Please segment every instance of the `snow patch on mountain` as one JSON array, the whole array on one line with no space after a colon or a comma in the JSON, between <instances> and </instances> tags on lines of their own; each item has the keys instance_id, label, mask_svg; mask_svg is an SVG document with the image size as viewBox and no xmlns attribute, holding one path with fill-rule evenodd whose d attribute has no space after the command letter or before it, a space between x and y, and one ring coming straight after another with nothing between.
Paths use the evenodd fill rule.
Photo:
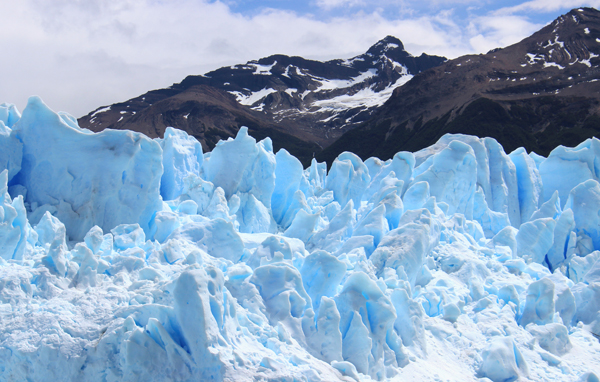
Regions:
<instances>
[{"instance_id":1,"label":"snow patch on mountain","mask_svg":"<svg viewBox=\"0 0 600 382\"><path fill-rule=\"evenodd\" d=\"M285 70L282 76L289 78L291 78L290 75L290 69L293 69L296 75L297 73L297 67L296 67L292 65L288 65Z\"/></svg>"},{"instance_id":2,"label":"snow patch on mountain","mask_svg":"<svg viewBox=\"0 0 600 382\"><path fill-rule=\"evenodd\" d=\"M600 55L589 52L589 58L587 59L583 59L579 60L579 62L591 68L592 66L591 60L595 58L600 57Z\"/></svg>"},{"instance_id":3,"label":"snow patch on mountain","mask_svg":"<svg viewBox=\"0 0 600 382\"><path fill-rule=\"evenodd\" d=\"M544 68L553 67L555 67L562 70L564 67L557 63L553 62L544 62L543 65Z\"/></svg>"},{"instance_id":4,"label":"snow patch on mountain","mask_svg":"<svg viewBox=\"0 0 600 382\"><path fill-rule=\"evenodd\" d=\"M106 112L110 110L111 110L111 106L106 106L108 107L104 107L97 110L93 113L91 115L92 118L96 116L98 114Z\"/></svg>"},{"instance_id":5,"label":"snow patch on mountain","mask_svg":"<svg viewBox=\"0 0 600 382\"><path fill-rule=\"evenodd\" d=\"M252 74L259 75L272 75L271 70L277 63L277 61L275 61L270 65L263 65L257 64L251 65L255 67L255 72Z\"/></svg>"},{"instance_id":6,"label":"snow patch on mountain","mask_svg":"<svg viewBox=\"0 0 600 382\"><path fill-rule=\"evenodd\" d=\"M411 75L406 75L401 77L394 83L379 92L374 91L371 87L362 89L353 94L344 94L330 99L314 101L310 106L318 108L321 110L341 110L358 107L377 107L383 105L389 98L396 88L405 84L414 76Z\"/></svg>"},{"instance_id":7,"label":"snow patch on mountain","mask_svg":"<svg viewBox=\"0 0 600 382\"><path fill-rule=\"evenodd\" d=\"M358 76L348 80L334 79L316 78L317 81L322 84L313 92L318 92L337 89L342 89L347 88L373 77L377 74L377 69L370 69L367 71L362 73Z\"/></svg>"},{"instance_id":8,"label":"snow patch on mountain","mask_svg":"<svg viewBox=\"0 0 600 382\"><path fill-rule=\"evenodd\" d=\"M251 106L253 105L267 96L272 93L277 92L275 89L269 88L265 88L256 92L250 92L249 94L245 94L241 92L237 91L230 91L229 93L233 94L238 102L243 105Z\"/></svg>"},{"instance_id":9,"label":"snow patch on mountain","mask_svg":"<svg viewBox=\"0 0 600 382\"><path fill-rule=\"evenodd\" d=\"M349 67L353 67L353 64L358 61L359 62L365 61L365 58L360 56L355 57L350 59L343 59L341 63L343 65Z\"/></svg>"}]
</instances>

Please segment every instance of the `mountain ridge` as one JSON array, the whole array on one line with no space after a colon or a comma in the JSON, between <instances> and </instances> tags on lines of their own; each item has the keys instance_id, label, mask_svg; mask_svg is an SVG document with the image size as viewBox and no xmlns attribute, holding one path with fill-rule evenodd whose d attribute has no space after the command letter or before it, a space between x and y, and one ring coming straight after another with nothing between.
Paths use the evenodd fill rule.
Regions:
<instances>
[{"instance_id":1,"label":"mountain ridge","mask_svg":"<svg viewBox=\"0 0 600 382\"><path fill-rule=\"evenodd\" d=\"M322 62L295 56L274 55L240 64L220 68L202 75L191 75L168 88L151 91L127 101L99 108L79 119L80 126L96 132L106 128L139 130L151 137L160 137L168 125L184 130L198 139L206 150L212 149L218 140L234 136L240 126L247 125L254 137L273 135L274 148L287 147L307 165L315 153L332 143L345 132L365 121L388 99L394 89L411 79L413 75L444 62L446 58L422 54L416 57L405 51L402 42L393 36L387 36L369 48L366 53L349 59L338 59Z\"/></svg>"},{"instance_id":2,"label":"mountain ridge","mask_svg":"<svg viewBox=\"0 0 600 382\"><path fill-rule=\"evenodd\" d=\"M600 65L600 12L592 8L577 8L558 18L537 32L513 45L478 55L467 55L448 61L417 76L402 87L396 89L385 105L380 108L370 120L346 134L318 155L319 160L330 161L343 151L354 151L363 158L373 156L388 159L399 151L416 151L434 143L445 133L462 133L496 138L509 152L521 146L545 156L559 144L574 146L586 139L600 132Z\"/></svg>"}]
</instances>

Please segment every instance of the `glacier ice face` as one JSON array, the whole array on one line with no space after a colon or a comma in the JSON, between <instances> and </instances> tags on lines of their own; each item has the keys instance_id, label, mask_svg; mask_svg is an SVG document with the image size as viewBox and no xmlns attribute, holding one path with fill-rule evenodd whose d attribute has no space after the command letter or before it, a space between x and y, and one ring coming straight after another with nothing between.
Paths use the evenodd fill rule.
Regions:
<instances>
[{"instance_id":1,"label":"glacier ice face","mask_svg":"<svg viewBox=\"0 0 600 382\"><path fill-rule=\"evenodd\" d=\"M523 148L519 148L508 155L515 166L518 185L518 192L520 211L520 220L524 222L528 221L538 208L539 202L542 195L543 185L539 172L534 161Z\"/></svg>"},{"instance_id":2,"label":"glacier ice face","mask_svg":"<svg viewBox=\"0 0 600 382\"><path fill-rule=\"evenodd\" d=\"M592 178L579 184L570 191L569 195L564 208L570 208L573 212L575 223L575 231L581 239L579 241L587 241L587 246L579 251L583 255L589 253L588 248L592 250L600 249L600 216L594 210L600 206L600 183Z\"/></svg>"},{"instance_id":3,"label":"glacier ice face","mask_svg":"<svg viewBox=\"0 0 600 382\"><path fill-rule=\"evenodd\" d=\"M182 194L185 186L186 177L192 174L198 174L202 168L203 160L203 156L201 144L195 139L183 131L167 127L164 134L164 139L158 140L162 149L163 174L161 178L160 191L164 200L171 200L176 198Z\"/></svg>"},{"instance_id":4,"label":"glacier ice face","mask_svg":"<svg viewBox=\"0 0 600 382\"><path fill-rule=\"evenodd\" d=\"M256 142L243 127L235 138L219 143L211 153L203 153L198 142L184 132L168 128L163 139L151 140L138 133L108 130L97 134L79 128L71 115L53 112L34 96L21 116L12 104L0 104L0 380L179 380L302 380L307 381L402 380L598 380L600 344L593 334L600 334L600 186L596 172L600 143L595 137L574 148L557 148L546 158L518 149L508 155L494 139L447 134L432 146L415 153L400 152L387 162L374 158L363 161L352 153L342 153L331 166L313 161L307 170L285 150L274 153L270 139Z\"/></svg>"},{"instance_id":5,"label":"glacier ice face","mask_svg":"<svg viewBox=\"0 0 600 382\"><path fill-rule=\"evenodd\" d=\"M8 189L7 185L8 179L8 170L4 169L0 174L0 196L2 199L2 204L0 208L0 243L1 252L0 257L8 260L13 259L18 260L22 259L29 232L31 229L27 220L27 215L22 196L18 196L13 201L8 193Z\"/></svg>"},{"instance_id":6,"label":"glacier ice face","mask_svg":"<svg viewBox=\"0 0 600 382\"><path fill-rule=\"evenodd\" d=\"M597 139L588 139L574 148L570 148L559 146L552 151L546 160L542 161L539 166L539 170L543 185L543 201L547 200L553 195L554 191L558 191L562 207L566 202L571 190L579 184L589 179L600 180L598 171L600 171L598 155L600 152L600 141ZM556 174L562 174L558 178Z\"/></svg>"},{"instance_id":7,"label":"glacier ice face","mask_svg":"<svg viewBox=\"0 0 600 382\"><path fill-rule=\"evenodd\" d=\"M6 118L0 119L0 168L8 170L8 180L10 180L21 170L21 166L23 154L23 144L12 134L12 129L7 124L9 119L8 116ZM8 114L5 107L4 109L0 104L0 114L4 111ZM15 121L11 120L11 127Z\"/></svg>"},{"instance_id":8,"label":"glacier ice face","mask_svg":"<svg viewBox=\"0 0 600 382\"><path fill-rule=\"evenodd\" d=\"M528 370L527 365L521 353L514 342L509 336L502 338L496 338L492 340L488 346L482 353L483 362L479 371L480 375L488 378L493 381L505 381L518 380L520 376L528 376Z\"/></svg>"},{"instance_id":9,"label":"glacier ice face","mask_svg":"<svg viewBox=\"0 0 600 382\"><path fill-rule=\"evenodd\" d=\"M447 203L449 206L448 214L459 213L464 215L468 218L472 218L473 204L473 197L477 180L477 162L472 148L468 145L458 140L453 140L443 150L431 157L431 164L429 167L414 178L414 182L424 182L429 185L429 195L436 197L437 201ZM419 167L424 166L429 163L427 161Z\"/></svg>"},{"instance_id":10,"label":"glacier ice face","mask_svg":"<svg viewBox=\"0 0 600 382\"><path fill-rule=\"evenodd\" d=\"M128 131L107 130L96 134L69 125L57 114L53 112L37 97L31 97L21 119L13 125L12 133L23 145L22 168L10 183L22 185L27 191L25 201L30 204L33 218L32 222L37 223L36 217L49 210L65 224L69 237L79 242L95 224L107 231L124 222L137 222L147 233L152 216L162 205L159 193L160 180L162 173L162 156L159 144L141 134Z\"/></svg>"}]
</instances>

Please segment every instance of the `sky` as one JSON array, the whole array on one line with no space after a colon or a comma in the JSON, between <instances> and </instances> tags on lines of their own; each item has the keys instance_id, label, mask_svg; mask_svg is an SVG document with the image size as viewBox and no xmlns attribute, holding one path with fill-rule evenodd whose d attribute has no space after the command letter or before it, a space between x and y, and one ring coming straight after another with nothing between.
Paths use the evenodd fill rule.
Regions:
<instances>
[{"instance_id":1,"label":"sky","mask_svg":"<svg viewBox=\"0 0 600 382\"><path fill-rule=\"evenodd\" d=\"M509 0L503 1L479 0L221 0L20 0L0 2L0 74L0 102L14 103L22 112L30 95L38 95L53 109L80 117L102 106L127 100L153 89L163 88L179 82L188 75L205 73L223 66L238 64L274 54L295 55L318 60L349 58L366 52L371 45L388 35L398 37L413 56L425 53L455 58L464 54L481 53L518 42L573 8L584 6L600 8L600 0Z\"/></svg>"}]
</instances>

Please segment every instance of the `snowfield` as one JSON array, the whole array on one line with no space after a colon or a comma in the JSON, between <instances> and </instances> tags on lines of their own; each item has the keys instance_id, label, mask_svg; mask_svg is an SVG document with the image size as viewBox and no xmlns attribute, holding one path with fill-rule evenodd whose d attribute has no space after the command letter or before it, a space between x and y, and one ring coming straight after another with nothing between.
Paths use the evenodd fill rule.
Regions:
<instances>
[{"instance_id":1,"label":"snowfield","mask_svg":"<svg viewBox=\"0 0 600 382\"><path fill-rule=\"evenodd\" d=\"M235 139L220 142L211 153L203 153L199 142L185 133L168 127L164 139L151 139L137 132L109 130L97 134L79 128L71 115L51 111L38 97L32 97L22 115L9 103L0 106L0 381L427 381L597 381L600 374L600 226L600 140L590 139L573 148L558 147L546 158L519 149L507 155L495 139L446 134L437 144L416 153L400 152L387 162L372 158L365 161L346 151L327 169L326 164L314 161L308 169L284 150L274 153L270 139L257 142L242 128Z\"/></svg>"}]
</instances>

